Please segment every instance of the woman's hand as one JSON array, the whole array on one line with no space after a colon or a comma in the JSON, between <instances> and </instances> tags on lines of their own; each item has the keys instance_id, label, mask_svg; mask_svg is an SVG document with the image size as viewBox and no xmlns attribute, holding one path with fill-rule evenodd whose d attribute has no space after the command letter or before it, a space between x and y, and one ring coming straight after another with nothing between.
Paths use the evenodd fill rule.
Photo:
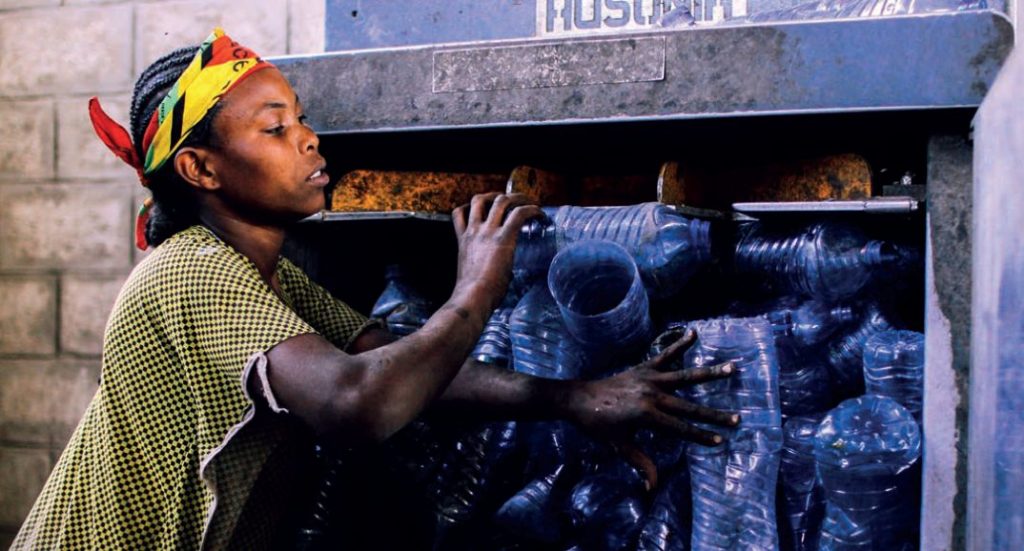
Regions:
<instances>
[{"instance_id":1,"label":"woman's hand","mask_svg":"<svg viewBox=\"0 0 1024 551\"><path fill-rule=\"evenodd\" d=\"M457 276L454 295L468 288L481 290L492 299L492 309L504 295L511 277L511 267L518 235L523 224L530 218L540 216L543 212L522 194L487 193L474 196L469 204L458 207L451 213L459 247Z\"/></svg>"},{"instance_id":2,"label":"woman's hand","mask_svg":"<svg viewBox=\"0 0 1024 551\"><path fill-rule=\"evenodd\" d=\"M633 444L633 436L636 430L644 427L668 429L686 439L704 445L716 445L723 442L722 435L696 427L691 420L725 426L736 426L740 420L740 415L702 406L678 397L674 391L680 388L730 376L736 369L731 363L685 370L663 371L681 353L696 341L696 333L690 330L656 357L606 379L579 382L568 398L568 417L592 435L610 442L624 457L644 474L649 488L656 487L657 475L653 462Z\"/></svg>"}]
</instances>

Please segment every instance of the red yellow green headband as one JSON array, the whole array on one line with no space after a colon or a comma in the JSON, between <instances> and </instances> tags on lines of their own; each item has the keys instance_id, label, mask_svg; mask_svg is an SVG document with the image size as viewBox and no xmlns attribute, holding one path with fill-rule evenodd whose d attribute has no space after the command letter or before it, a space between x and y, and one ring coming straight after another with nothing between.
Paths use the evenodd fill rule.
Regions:
<instances>
[{"instance_id":1,"label":"red yellow green headband","mask_svg":"<svg viewBox=\"0 0 1024 551\"><path fill-rule=\"evenodd\" d=\"M200 46L191 62L168 92L150 118L143 134L141 148L145 157L140 159L127 131L103 111L96 97L91 98L89 104L90 117L97 135L112 152L125 162L135 168L143 185L148 187L148 176L160 169L177 151L193 129L222 97L247 76L271 65L257 56L254 52L232 40L218 26ZM140 211L136 224L136 243L142 250L147 247L144 234L145 222L151 200L146 203Z\"/></svg>"}]
</instances>

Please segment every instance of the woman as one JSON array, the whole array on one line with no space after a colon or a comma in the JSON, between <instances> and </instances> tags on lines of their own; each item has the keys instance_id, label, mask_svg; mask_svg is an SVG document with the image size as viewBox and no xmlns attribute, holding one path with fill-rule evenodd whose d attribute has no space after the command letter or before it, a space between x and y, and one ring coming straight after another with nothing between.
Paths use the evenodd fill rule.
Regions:
<instances>
[{"instance_id":1,"label":"woman","mask_svg":"<svg viewBox=\"0 0 1024 551\"><path fill-rule=\"evenodd\" d=\"M94 97L89 109L99 136L118 156L136 168L152 195L152 212L141 211L136 240L156 249L136 267L121 292L106 329L100 387L12 548L266 548L285 529L309 446L300 442L311 434L350 447L370 446L387 438L432 404L507 416L569 419L594 432L622 443L639 424L664 426L702 443L721 443L721 437L683 422L678 415L731 426L738 416L697 407L671 394L677 386L729 375L732 366L668 373L655 369L694 341L691 333L655 360L605 380L586 382L540 380L479 365L462 366L492 310L505 292L519 226L540 211L516 195L481 195L452 213L459 246L457 278L451 297L420 331L399 340L332 297L279 255L287 226L324 207L325 162L318 152L318 138L304 122L301 104L281 72L217 30L200 47L175 51L155 62L139 78L132 98L131 135L104 114ZM622 451L653 477L650 461L623 442Z\"/></svg>"}]
</instances>

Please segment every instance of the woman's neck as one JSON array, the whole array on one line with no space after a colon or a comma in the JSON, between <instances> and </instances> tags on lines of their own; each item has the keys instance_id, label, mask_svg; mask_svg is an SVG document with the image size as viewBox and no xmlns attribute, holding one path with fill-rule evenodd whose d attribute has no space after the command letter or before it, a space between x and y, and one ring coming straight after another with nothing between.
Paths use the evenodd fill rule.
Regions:
<instances>
[{"instance_id":1,"label":"woman's neck","mask_svg":"<svg viewBox=\"0 0 1024 551\"><path fill-rule=\"evenodd\" d=\"M273 286L274 282L273 278L277 265L285 235L284 229L270 225L255 225L235 217L223 216L200 216L201 221L223 241L248 258L254 263L263 280Z\"/></svg>"}]
</instances>

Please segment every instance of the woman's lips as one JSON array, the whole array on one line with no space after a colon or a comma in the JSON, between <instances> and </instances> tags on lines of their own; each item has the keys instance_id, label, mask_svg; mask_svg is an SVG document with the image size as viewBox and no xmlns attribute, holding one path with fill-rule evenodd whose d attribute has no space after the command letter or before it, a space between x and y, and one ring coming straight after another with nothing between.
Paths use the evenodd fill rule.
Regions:
<instances>
[{"instance_id":1,"label":"woman's lips","mask_svg":"<svg viewBox=\"0 0 1024 551\"><path fill-rule=\"evenodd\" d=\"M329 182L329 175L322 169L318 169L310 175L306 180L317 187L325 187Z\"/></svg>"}]
</instances>

